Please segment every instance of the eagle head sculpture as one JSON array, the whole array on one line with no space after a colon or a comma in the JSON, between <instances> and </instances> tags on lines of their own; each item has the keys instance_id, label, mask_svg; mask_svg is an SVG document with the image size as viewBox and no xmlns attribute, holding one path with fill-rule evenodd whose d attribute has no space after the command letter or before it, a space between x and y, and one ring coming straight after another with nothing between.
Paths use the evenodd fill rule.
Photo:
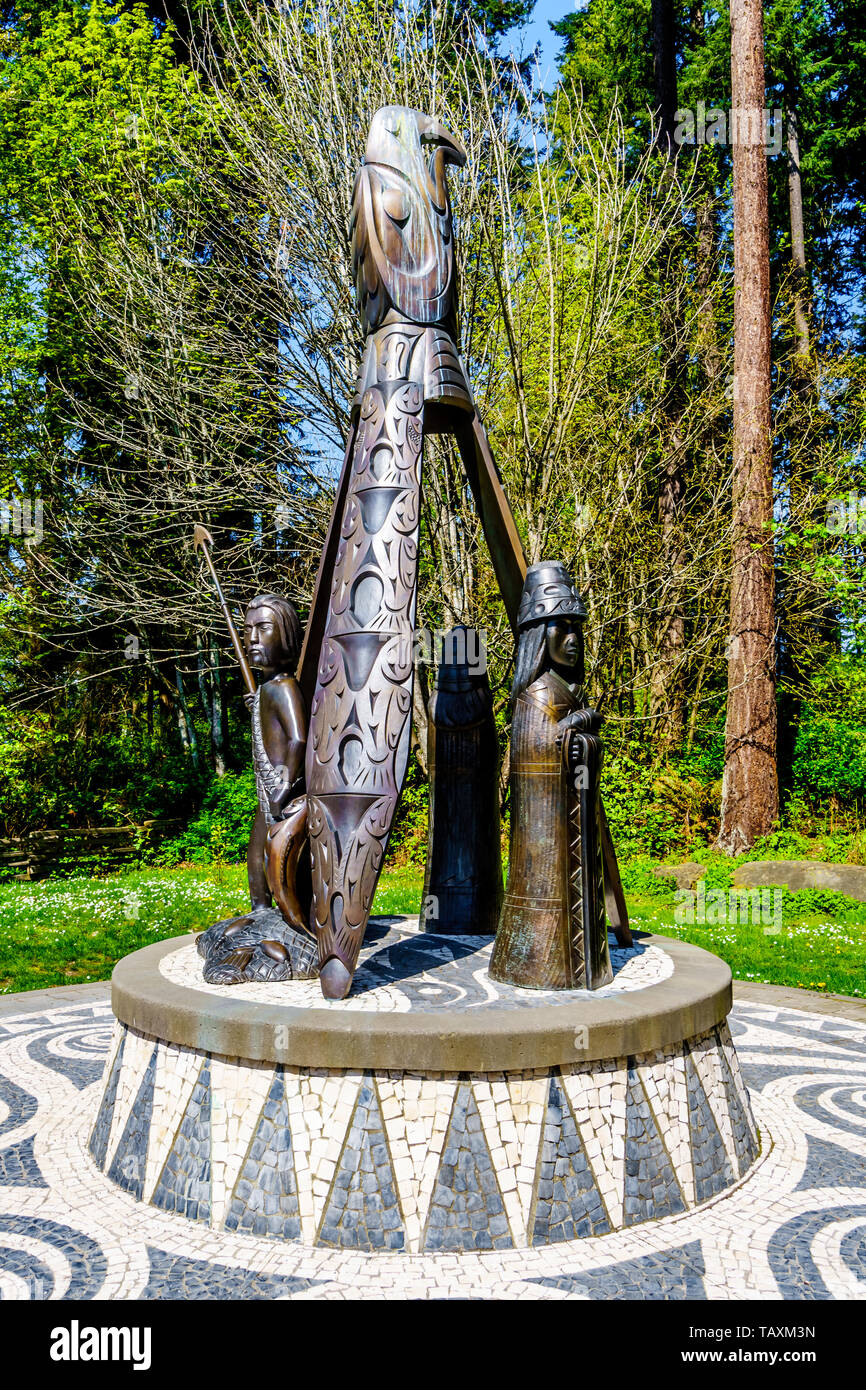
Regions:
<instances>
[{"instance_id":1,"label":"eagle head sculpture","mask_svg":"<svg viewBox=\"0 0 866 1390\"><path fill-rule=\"evenodd\" d=\"M451 210L446 177L447 164L465 165L466 153L459 141L436 119L401 105L379 108L370 126L365 155L355 185L350 226L354 275L359 310L365 335L380 327L392 309L396 318L423 325L443 325L454 337L456 289Z\"/></svg>"}]
</instances>

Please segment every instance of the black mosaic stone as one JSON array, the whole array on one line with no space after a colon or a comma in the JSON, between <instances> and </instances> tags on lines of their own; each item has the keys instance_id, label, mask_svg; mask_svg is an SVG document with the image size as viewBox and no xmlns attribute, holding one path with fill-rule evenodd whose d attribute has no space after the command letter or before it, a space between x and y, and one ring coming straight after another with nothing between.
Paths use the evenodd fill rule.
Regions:
<instances>
[{"instance_id":1,"label":"black mosaic stone","mask_svg":"<svg viewBox=\"0 0 866 1390\"><path fill-rule=\"evenodd\" d=\"M0 1186L19 1186L35 1188L48 1188L34 1155L34 1140L32 1136L0 1151Z\"/></svg>"},{"instance_id":2,"label":"black mosaic stone","mask_svg":"<svg viewBox=\"0 0 866 1390\"><path fill-rule=\"evenodd\" d=\"M23 1089L4 1075L0 1074L0 1099L9 1112L0 1123L0 1137L30 1120L36 1112L38 1104L36 1097Z\"/></svg>"},{"instance_id":3,"label":"black mosaic stone","mask_svg":"<svg viewBox=\"0 0 866 1390\"><path fill-rule=\"evenodd\" d=\"M790 1075L797 1068L792 1068L790 1064L772 1064L751 1062L746 1051L738 1047L737 1052L741 1073L749 1091L762 1090L764 1086L777 1079Z\"/></svg>"},{"instance_id":4,"label":"black mosaic stone","mask_svg":"<svg viewBox=\"0 0 866 1390\"><path fill-rule=\"evenodd\" d=\"M300 1238L299 1200L288 1114L284 1068L280 1065L277 1069L231 1199L225 1222L226 1229L291 1240Z\"/></svg>"},{"instance_id":5,"label":"black mosaic stone","mask_svg":"<svg viewBox=\"0 0 866 1390\"><path fill-rule=\"evenodd\" d=\"M366 1250L401 1250L405 1243L405 1233L379 1104L372 1076L366 1074L360 1088L317 1238L317 1245Z\"/></svg>"},{"instance_id":6,"label":"black mosaic stone","mask_svg":"<svg viewBox=\"0 0 866 1390\"><path fill-rule=\"evenodd\" d=\"M804 1172L794 1191L826 1186L833 1187L866 1186L866 1163L861 1155L855 1154L841 1146L807 1134L807 1159Z\"/></svg>"},{"instance_id":7,"label":"black mosaic stone","mask_svg":"<svg viewBox=\"0 0 866 1390\"><path fill-rule=\"evenodd\" d=\"M832 1038L805 1023L802 1014L794 1013L780 1014L773 1020L761 1017L752 1018L746 1015L746 1020L763 1030L783 1034L789 1039L809 1040L820 1044L826 1058L832 1057L833 1049L839 1049L840 1061L845 1054L853 1052L862 1057L862 1042L860 1037L856 1035L849 1036L839 1033ZM817 1054L813 1049L799 1049L792 1046L784 1048L787 1054L801 1056L808 1056L814 1059Z\"/></svg>"},{"instance_id":8,"label":"black mosaic stone","mask_svg":"<svg viewBox=\"0 0 866 1390\"><path fill-rule=\"evenodd\" d=\"M863 1137L863 1122L866 1117L862 1104L854 1101L852 1093L864 1090L862 1082L849 1087L841 1086L836 1082L825 1081L803 1087L795 1093L794 1102L797 1107L813 1118L840 1131ZM844 1120L839 1114L824 1108L823 1095L832 1091L834 1105L843 1112L847 1110L853 1116L851 1121ZM859 1115L860 1123L855 1122Z\"/></svg>"},{"instance_id":9,"label":"black mosaic stone","mask_svg":"<svg viewBox=\"0 0 866 1390\"><path fill-rule=\"evenodd\" d=\"M426 1226L422 1248L429 1252L513 1248L502 1199L478 1110L468 1079L463 1078L458 1084Z\"/></svg>"},{"instance_id":10,"label":"black mosaic stone","mask_svg":"<svg viewBox=\"0 0 866 1390\"><path fill-rule=\"evenodd\" d=\"M411 1006L423 1008L424 1013L446 1011L456 1005L481 1010L525 1010L569 1004L586 991L526 991L498 982L491 982L486 974L492 947L490 936L453 936L410 930L400 924L403 919L371 919L350 992L352 998L383 986L395 986L409 999ZM647 948L638 941L630 948L622 949L613 940L610 952L614 978L625 965L644 954ZM483 969L485 973L481 980L475 977Z\"/></svg>"},{"instance_id":11,"label":"black mosaic stone","mask_svg":"<svg viewBox=\"0 0 866 1390\"><path fill-rule=\"evenodd\" d=\"M167 1211L176 1212L190 1219L206 1223L210 1221L211 1205L211 1109L210 1062L207 1058L203 1064L176 1136L157 1183L151 1203Z\"/></svg>"},{"instance_id":12,"label":"black mosaic stone","mask_svg":"<svg viewBox=\"0 0 866 1390\"><path fill-rule=\"evenodd\" d=\"M118 1048L89 1143L89 1150L99 1168L104 1171L112 1119L122 1066L124 1048L127 1034L125 1029L122 1029Z\"/></svg>"},{"instance_id":13,"label":"black mosaic stone","mask_svg":"<svg viewBox=\"0 0 866 1390\"><path fill-rule=\"evenodd\" d=\"M147 1250L150 1263L149 1281L139 1298L146 1300L271 1300L288 1296L328 1282L304 1277L264 1274L244 1267L224 1266L167 1252L148 1245Z\"/></svg>"},{"instance_id":14,"label":"black mosaic stone","mask_svg":"<svg viewBox=\"0 0 866 1390\"><path fill-rule=\"evenodd\" d=\"M155 1045L144 1076L133 1104L120 1141L115 1152L108 1175L110 1179L140 1201L142 1196L153 1104L157 1054L157 1046Z\"/></svg>"},{"instance_id":15,"label":"black mosaic stone","mask_svg":"<svg viewBox=\"0 0 866 1390\"><path fill-rule=\"evenodd\" d=\"M626 1118L626 1168L624 1210L626 1226L684 1211L685 1205L670 1159L648 1102L633 1058L629 1058Z\"/></svg>"},{"instance_id":16,"label":"black mosaic stone","mask_svg":"<svg viewBox=\"0 0 866 1390\"><path fill-rule=\"evenodd\" d=\"M91 1016L89 1020L71 1024L67 1022L42 1034L28 1045L27 1052L33 1060L65 1077L81 1090L99 1081L103 1075L105 1054L110 1042L110 1033L108 1023L104 1018L95 1019ZM62 1039L65 1046L76 1049L80 1055L70 1057L58 1055L48 1046L52 1039Z\"/></svg>"},{"instance_id":17,"label":"black mosaic stone","mask_svg":"<svg viewBox=\"0 0 866 1390\"><path fill-rule=\"evenodd\" d=\"M753 1127L747 1116L726 1055L719 1039L718 1053L725 1082L725 1086L737 1160L738 1176L743 1176L758 1156L758 1146Z\"/></svg>"},{"instance_id":18,"label":"black mosaic stone","mask_svg":"<svg viewBox=\"0 0 866 1390\"><path fill-rule=\"evenodd\" d=\"M840 1244L840 1257L842 1261L856 1278L866 1283L866 1225L861 1229L856 1229L848 1233L842 1240Z\"/></svg>"},{"instance_id":19,"label":"black mosaic stone","mask_svg":"<svg viewBox=\"0 0 866 1390\"><path fill-rule=\"evenodd\" d=\"M827 1288L812 1257L811 1248L816 1236L825 1229L836 1223L858 1218L862 1219L863 1230L849 1233L842 1245L847 1251L846 1264L855 1276L866 1283L866 1262L859 1258L857 1243L849 1238L857 1234L862 1242L866 1224L866 1205L860 1206L842 1206L820 1211L805 1212L777 1228L770 1238L767 1251L771 1269L783 1296L809 1300L828 1300L833 1297Z\"/></svg>"},{"instance_id":20,"label":"black mosaic stone","mask_svg":"<svg viewBox=\"0 0 866 1390\"><path fill-rule=\"evenodd\" d=\"M106 1257L97 1242L82 1232L45 1218L29 1215L16 1216L0 1214L0 1247L4 1232L20 1234L58 1249L68 1260L71 1276L69 1286L62 1296L67 1299L86 1300L96 1298L104 1282L107 1266ZM47 1298L52 1295L43 1289L34 1291L34 1298ZM3 1266L8 1268L6 1258L9 1251L2 1249ZM22 1252L15 1251L13 1255L23 1259ZM54 1281L49 1270L48 1277L53 1288ZM36 1272L37 1279L43 1276Z\"/></svg>"},{"instance_id":21,"label":"black mosaic stone","mask_svg":"<svg viewBox=\"0 0 866 1390\"><path fill-rule=\"evenodd\" d=\"M28 1287L30 1301L50 1300L54 1294L55 1280L49 1266L34 1254L28 1251L5 1246L0 1235L0 1270L5 1274L15 1276L24 1281ZM0 1288L0 1300L4 1297Z\"/></svg>"},{"instance_id":22,"label":"black mosaic stone","mask_svg":"<svg viewBox=\"0 0 866 1390\"><path fill-rule=\"evenodd\" d=\"M29 1032L34 1032L49 1026L52 1020L46 1015L35 1015L22 1019L16 1019L14 1028L0 1023L0 1039L19 1037Z\"/></svg>"},{"instance_id":23,"label":"black mosaic stone","mask_svg":"<svg viewBox=\"0 0 866 1390\"><path fill-rule=\"evenodd\" d=\"M555 1288L567 1293L584 1294L595 1300L624 1300L661 1301L685 1299L705 1300L707 1296L703 1278L705 1271L700 1240L682 1246L603 1267L569 1274L528 1278L525 1282Z\"/></svg>"},{"instance_id":24,"label":"black mosaic stone","mask_svg":"<svg viewBox=\"0 0 866 1390\"><path fill-rule=\"evenodd\" d=\"M531 1243L537 1245L602 1234L611 1229L607 1213L584 1149L569 1102L559 1079L553 1074L550 1079L535 1197L530 1219Z\"/></svg>"},{"instance_id":25,"label":"black mosaic stone","mask_svg":"<svg viewBox=\"0 0 866 1390\"><path fill-rule=\"evenodd\" d=\"M736 1180L718 1127L696 1068L690 1049L686 1043L684 1051L689 1110L689 1130L695 1181L696 1199L699 1204L728 1187Z\"/></svg>"}]
</instances>

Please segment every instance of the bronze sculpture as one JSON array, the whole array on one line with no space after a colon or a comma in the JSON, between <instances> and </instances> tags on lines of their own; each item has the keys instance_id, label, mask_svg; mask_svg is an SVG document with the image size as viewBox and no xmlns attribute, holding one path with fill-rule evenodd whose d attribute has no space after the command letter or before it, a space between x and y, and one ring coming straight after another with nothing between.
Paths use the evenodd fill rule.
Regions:
<instances>
[{"instance_id":1,"label":"bronze sculpture","mask_svg":"<svg viewBox=\"0 0 866 1390\"><path fill-rule=\"evenodd\" d=\"M503 896L498 782L499 750L486 664L470 659L468 628L458 627L445 635L428 719L429 817L428 846L423 897L425 930L442 934L491 935L496 931Z\"/></svg>"},{"instance_id":2,"label":"bronze sculpture","mask_svg":"<svg viewBox=\"0 0 866 1390\"><path fill-rule=\"evenodd\" d=\"M519 537L457 350L455 268L446 166L465 163L463 146L439 122L417 111L391 105L375 112L354 193L351 234L358 306L366 338L345 456L302 649L298 678L311 715L306 764L308 815L313 881L312 925L318 936L321 986L326 998L344 998L350 988L406 767L410 736L422 452L426 434L449 433L455 437L475 500L509 620L515 630L526 565ZM612 846L599 810L609 916L617 929L627 933L627 916Z\"/></svg>"},{"instance_id":3,"label":"bronze sculpture","mask_svg":"<svg viewBox=\"0 0 866 1390\"><path fill-rule=\"evenodd\" d=\"M248 691L245 700L251 712L253 760L259 806L254 820L247 855L251 913L214 924L197 939L197 949L204 960L203 975L209 983L235 984L250 980L306 979L317 975L317 951L308 923L311 896L304 787L304 761L306 745L306 709L294 672L300 645L300 623L291 602L271 593L255 596L245 614L243 648L218 584L206 545L211 540L204 528L197 528L196 543L203 548L217 588ZM263 681L257 689L250 668L260 669Z\"/></svg>"},{"instance_id":4,"label":"bronze sculpture","mask_svg":"<svg viewBox=\"0 0 866 1390\"><path fill-rule=\"evenodd\" d=\"M549 989L598 988L612 980L606 925L599 806L599 785L602 757L599 713L587 707L583 690L584 670L583 623L587 611L562 563L544 561L528 569L518 619L519 634L512 694L511 795L511 832L508 884L490 967L491 978L518 986Z\"/></svg>"}]
</instances>

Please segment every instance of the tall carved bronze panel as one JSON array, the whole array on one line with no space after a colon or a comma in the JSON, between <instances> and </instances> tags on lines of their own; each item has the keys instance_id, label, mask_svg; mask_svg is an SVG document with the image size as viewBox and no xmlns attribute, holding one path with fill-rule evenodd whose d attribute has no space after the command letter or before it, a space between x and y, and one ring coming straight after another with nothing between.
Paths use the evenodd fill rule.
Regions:
<instances>
[{"instance_id":1,"label":"tall carved bronze panel","mask_svg":"<svg viewBox=\"0 0 866 1390\"><path fill-rule=\"evenodd\" d=\"M456 138L431 116L393 105L375 113L354 191L351 230L355 286L366 343L353 406L350 435L301 654L297 680L311 711L305 775L313 880L312 924L318 937L321 986L326 998L344 998L351 984L407 762L412 700L412 633L415 617L423 435L448 432L456 439L478 510L510 621L514 627L526 566L517 530L458 354L453 233L446 174L448 164L463 165L466 155ZM601 816L604 857L610 876L609 908L618 930L628 930L613 852Z\"/></svg>"},{"instance_id":2,"label":"tall carved bronze panel","mask_svg":"<svg viewBox=\"0 0 866 1390\"><path fill-rule=\"evenodd\" d=\"M474 640L479 636L460 626L445 635L428 721L429 827L423 903L425 930L442 934L491 935L496 931L502 899L502 874L499 803L499 748L486 665Z\"/></svg>"}]
</instances>

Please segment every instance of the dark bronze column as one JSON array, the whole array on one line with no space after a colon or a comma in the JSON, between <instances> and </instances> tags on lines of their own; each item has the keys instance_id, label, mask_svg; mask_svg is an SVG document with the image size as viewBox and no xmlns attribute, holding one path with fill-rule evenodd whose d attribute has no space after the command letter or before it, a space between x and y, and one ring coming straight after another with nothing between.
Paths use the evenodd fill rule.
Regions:
<instances>
[{"instance_id":1,"label":"dark bronze column","mask_svg":"<svg viewBox=\"0 0 866 1390\"><path fill-rule=\"evenodd\" d=\"M425 931L445 934L486 935L496 931L503 894L498 783L499 753L492 698L486 670L486 654L478 651L479 633L460 626L446 634L429 713L428 736L428 762L430 778L430 818L422 913Z\"/></svg>"}]
</instances>

